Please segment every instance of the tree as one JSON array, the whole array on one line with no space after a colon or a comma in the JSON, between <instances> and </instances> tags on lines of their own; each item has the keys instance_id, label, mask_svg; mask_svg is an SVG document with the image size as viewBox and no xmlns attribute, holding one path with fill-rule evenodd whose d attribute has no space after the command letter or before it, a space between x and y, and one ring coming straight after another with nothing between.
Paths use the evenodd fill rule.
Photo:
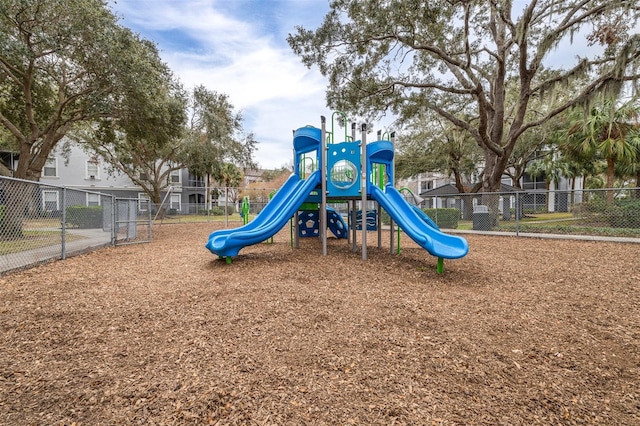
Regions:
<instances>
[{"instance_id":1,"label":"tree","mask_svg":"<svg viewBox=\"0 0 640 426\"><path fill-rule=\"evenodd\" d=\"M102 0L69 0L64 2L49 0L1 0L0 5L0 124L10 135L9 141L19 156L18 167L13 171L13 177L38 181L44 165L52 151L65 135L77 126L121 114L129 92L139 80L153 73L158 60L138 64L138 46L142 43L138 36L117 24L117 19ZM3 232L16 236L21 234L21 216L28 198L22 193L6 188L7 206L11 206L4 215ZM0 174L10 175L12 171L0 164Z\"/></svg>"},{"instance_id":2,"label":"tree","mask_svg":"<svg viewBox=\"0 0 640 426\"><path fill-rule=\"evenodd\" d=\"M242 116L236 113L226 94L221 94L207 89L203 86L196 86L192 93L185 137L188 141L186 150L185 165L194 174L205 177L206 187L211 187L211 177L224 175L222 168L228 163L243 168L254 168L253 155L257 143L252 133L242 136ZM209 203L211 197L207 197Z\"/></svg>"},{"instance_id":3,"label":"tree","mask_svg":"<svg viewBox=\"0 0 640 426\"><path fill-rule=\"evenodd\" d=\"M637 123L635 135L630 137L631 142L635 148L636 152L633 160L627 157L627 158L616 166L617 174L626 178L633 177L636 189L632 192L632 196L637 199L640 199L640 127Z\"/></svg>"},{"instance_id":4,"label":"tree","mask_svg":"<svg viewBox=\"0 0 640 426\"><path fill-rule=\"evenodd\" d=\"M601 92L618 92L626 82L635 81L640 77L636 70L640 62L640 34L628 35L628 28L636 24L640 8L636 0L552 0L532 1L517 10L511 0L478 0L442 2L426 2L419 0L335 0L319 29L313 31L298 27L296 33L288 36L289 45L308 67L317 66L322 74L328 77L327 101L330 106L366 116L393 113L406 122L426 109L432 111L472 136L484 154L483 192L499 191L502 176L520 136L529 129L542 125L551 118L576 105L588 103ZM547 58L561 42L571 42L586 28L593 28L588 41L602 46L601 52L580 58L571 68L554 67ZM533 99L544 97L548 100L535 116L527 114ZM572 90L561 97L555 97L559 88L566 88L570 82ZM516 94L512 106L506 101L509 91ZM463 120L460 116L474 116L474 121Z\"/></svg>"},{"instance_id":5,"label":"tree","mask_svg":"<svg viewBox=\"0 0 640 426\"><path fill-rule=\"evenodd\" d=\"M638 150L637 118L640 114L640 108L632 101L616 107L614 100L608 99L600 105L591 108L586 117L582 115L577 117L567 131L567 144L570 149L588 157L604 159L607 163L605 188L614 188L615 171L617 162L635 163ZM613 201L614 191L607 191L607 197L609 201Z\"/></svg>"},{"instance_id":6,"label":"tree","mask_svg":"<svg viewBox=\"0 0 640 426\"><path fill-rule=\"evenodd\" d=\"M281 181L279 186L273 189L278 188L286 179L292 173L293 165L287 166L284 165L279 168L270 170L265 170L262 175L265 182ZM282 179L283 175L286 178Z\"/></svg>"},{"instance_id":7,"label":"tree","mask_svg":"<svg viewBox=\"0 0 640 426\"><path fill-rule=\"evenodd\" d=\"M264 181L254 182L249 183L240 193L240 197L248 196L252 202L256 202L261 204L265 204L269 202L271 194L281 188L285 182L291 175L292 171L285 167L282 167L278 169L266 171L263 175Z\"/></svg>"},{"instance_id":8,"label":"tree","mask_svg":"<svg viewBox=\"0 0 640 426\"><path fill-rule=\"evenodd\" d=\"M150 63L154 63L153 71L146 73L145 78L139 78L132 84L118 116L100 118L93 123L88 123L70 132L70 137L104 160L112 174L125 174L148 195L151 201L160 208L163 193L172 183L170 177L173 172L183 168L186 151L183 135L186 118L187 95L164 63L160 62L157 50L151 43L144 42L132 47L138 49L136 55L137 61L130 66L131 75L139 75Z\"/></svg>"},{"instance_id":9,"label":"tree","mask_svg":"<svg viewBox=\"0 0 640 426\"><path fill-rule=\"evenodd\" d=\"M122 104L135 81L154 71L157 61L137 65L138 74L132 76L131 67L137 60L135 53L141 40L129 30L117 25L116 18L102 0L71 0L64 2L45 0L3 0L0 4L0 99L0 124L11 133L20 158L18 166L13 175L20 179L39 180L44 165L55 146L75 125L119 114L122 110ZM2 174L10 174L5 167Z\"/></svg>"},{"instance_id":10,"label":"tree","mask_svg":"<svg viewBox=\"0 0 640 426\"><path fill-rule=\"evenodd\" d=\"M437 172L453 178L457 189L461 193L465 192L465 185L471 184L477 181L478 167L482 154L468 133L452 126L437 117L433 117L429 114L424 114L420 120L416 120L398 140L398 154L396 162L396 177L407 178L423 172ZM472 192L478 188L472 188Z\"/></svg>"},{"instance_id":11,"label":"tree","mask_svg":"<svg viewBox=\"0 0 640 426\"><path fill-rule=\"evenodd\" d=\"M550 150L543 156L531 162L528 166L526 170L529 175L533 177L543 177L545 181L546 196L547 204L547 211L549 211L551 195L549 192L552 183L557 186L562 177L566 177L569 173L567 164L560 159L557 158L555 150Z\"/></svg>"},{"instance_id":12,"label":"tree","mask_svg":"<svg viewBox=\"0 0 640 426\"><path fill-rule=\"evenodd\" d=\"M513 186L521 189L521 179L530 163L535 161L542 160L551 151L557 151L558 144L565 135L564 131L566 124L566 114L563 113L550 119L541 125L527 129L519 138L512 151L510 160L504 173L512 179ZM537 108L529 112L532 116L536 113Z\"/></svg>"},{"instance_id":13,"label":"tree","mask_svg":"<svg viewBox=\"0 0 640 426\"><path fill-rule=\"evenodd\" d=\"M231 192L233 198L233 202L237 201L237 197L239 193L239 186L244 178L242 172L238 167L231 163L224 163L218 168L213 176L212 176L218 183L223 185L225 190L225 216L228 212L229 200L229 196Z\"/></svg>"}]
</instances>

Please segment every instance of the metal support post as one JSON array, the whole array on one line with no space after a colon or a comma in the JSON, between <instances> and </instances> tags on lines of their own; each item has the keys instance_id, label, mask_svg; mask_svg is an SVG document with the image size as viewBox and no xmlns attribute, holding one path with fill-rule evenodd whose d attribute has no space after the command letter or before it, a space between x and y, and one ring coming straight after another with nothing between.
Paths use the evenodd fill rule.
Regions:
<instances>
[{"instance_id":1,"label":"metal support post","mask_svg":"<svg viewBox=\"0 0 640 426\"><path fill-rule=\"evenodd\" d=\"M61 231L61 259L64 260L66 259L66 209L66 187L62 187L62 208Z\"/></svg>"},{"instance_id":2,"label":"metal support post","mask_svg":"<svg viewBox=\"0 0 640 426\"><path fill-rule=\"evenodd\" d=\"M361 195L362 241L362 259L367 260L367 242L366 238L367 232L367 224L366 220L367 208L367 196L368 174L366 146L366 132L367 126L365 122L361 126L361 134L362 132L361 141Z\"/></svg>"},{"instance_id":3,"label":"metal support post","mask_svg":"<svg viewBox=\"0 0 640 426\"><path fill-rule=\"evenodd\" d=\"M357 252L357 233L356 224L357 220L356 209L357 208L356 204L356 200L351 200L349 201L351 208L349 213L351 222L351 228L350 228L352 236L351 239L352 248L352 252Z\"/></svg>"},{"instance_id":4,"label":"metal support post","mask_svg":"<svg viewBox=\"0 0 640 426\"><path fill-rule=\"evenodd\" d=\"M328 149L326 141L326 118L321 115L321 148L320 157L321 183L321 205L319 215L320 234L322 241L322 252L323 256L327 256L327 178L327 149Z\"/></svg>"}]
</instances>

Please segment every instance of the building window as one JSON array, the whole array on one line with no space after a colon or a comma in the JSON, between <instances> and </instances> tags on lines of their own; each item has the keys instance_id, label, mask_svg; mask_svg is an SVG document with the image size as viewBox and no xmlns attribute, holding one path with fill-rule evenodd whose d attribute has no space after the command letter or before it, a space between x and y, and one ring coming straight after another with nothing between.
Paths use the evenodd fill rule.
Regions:
<instances>
[{"instance_id":1,"label":"building window","mask_svg":"<svg viewBox=\"0 0 640 426\"><path fill-rule=\"evenodd\" d=\"M188 185L191 187L204 187L205 185L205 181L203 177L199 176L189 173L188 178Z\"/></svg>"},{"instance_id":2,"label":"building window","mask_svg":"<svg viewBox=\"0 0 640 426\"><path fill-rule=\"evenodd\" d=\"M43 176L48 177L57 177L57 160L55 157L51 157L49 158L48 158L44 166L43 171Z\"/></svg>"},{"instance_id":3,"label":"building window","mask_svg":"<svg viewBox=\"0 0 640 426\"><path fill-rule=\"evenodd\" d=\"M87 206L99 206L100 204L100 196L99 194L91 193L87 193Z\"/></svg>"},{"instance_id":4,"label":"building window","mask_svg":"<svg viewBox=\"0 0 640 426\"><path fill-rule=\"evenodd\" d=\"M147 173L144 172L140 172L139 176L141 181L147 181L149 180L148 177Z\"/></svg>"},{"instance_id":5,"label":"building window","mask_svg":"<svg viewBox=\"0 0 640 426\"><path fill-rule=\"evenodd\" d=\"M181 207L181 194L173 194L171 195L170 208L179 211Z\"/></svg>"},{"instance_id":6,"label":"building window","mask_svg":"<svg viewBox=\"0 0 640 426\"><path fill-rule=\"evenodd\" d=\"M149 202L150 199L148 195L144 193L139 193L138 196L138 210L142 212L146 212L148 210Z\"/></svg>"},{"instance_id":7,"label":"building window","mask_svg":"<svg viewBox=\"0 0 640 426\"><path fill-rule=\"evenodd\" d=\"M180 183L180 170L174 170L170 172L169 181L169 183Z\"/></svg>"},{"instance_id":8,"label":"building window","mask_svg":"<svg viewBox=\"0 0 640 426\"><path fill-rule=\"evenodd\" d=\"M90 160L88 160L86 164L87 178L92 180L97 179L99 179L99 169L98 162Z\"/></svg>"},{"instance_id":9,"label":"building window","mask_svg":"<svg viewBox=\"0 0 640 426\"><path fill-rule=\"evenodd\" d=\"M44 190L42 194L43 196L43 209L48 212L56 211L60 211L59 204L59 196L58 191L52 191Z\"/></svg>"}]
</instances>

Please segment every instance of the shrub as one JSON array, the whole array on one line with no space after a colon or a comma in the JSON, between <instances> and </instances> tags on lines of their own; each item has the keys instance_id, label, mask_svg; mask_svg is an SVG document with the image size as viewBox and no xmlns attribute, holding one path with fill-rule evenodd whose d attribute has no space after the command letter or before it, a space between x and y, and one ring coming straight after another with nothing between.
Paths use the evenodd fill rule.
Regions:
<instances>
[{"instance_id":1,"label":"shrub","mask_svg":"<svg viewBox=\"0 0 640 426\"><path fill-rule=\"evenodd\" d=\"M381 223L385 225L389 225L390 221L390 217L388 213L383 209L381 213L380 220L381 218Z\"/></svg>"},{"instance_id":2,"label":"shrub","mask_svg":"<svg viewBox=\"0 0 640 426\"><path fill-rule=\"evenodd\" d=\"M616 200L613 206L606 214L607 220L610 226L618 228L640 228L640 200L628 199Z\"/></svg>"},{"instance_id":3,"label":"shrub","mask_svg":"<svg viewBox=\"0 0 640 426\"><path fill-rule=\"evenodd\" d=\"M458 222L460 214L460 210L456 208L440 208L436 209L421 209L426 214L441 228L456 229L458 226ZM383 209L381 216L382 224L387 225L390 223L390 218L387 212Z\"/></svg>"},{"instance_id":4,"label":"shrub","mask_svg":"<svg viewBox=\"0 0 640 426\"><path fill-rule=\"evenodd\" d=\"M218 216L224 215L225 213L224 207L215 206L217 207L212 207L210 211L211 215Z\"/></svg>"},{"instance_id":5,"label":"shrub","mask_svg":"<svg viewBox=\"0 0 640 426\"><path fill-rule=\"evenodd\" d=\"M66 208L66 223L70 226L84 229L91 228L101 228L103 219L103 206L70 206Z\"/></svg>"},{"instance_id":6,"label":"shrub","mask_svg":"<svg viewBox=\"0 0 640 426\"><path fill-rule=\"evenodd\" d=\"M427 209L421 209L426 214L441 228L456 229L458 226L458 222L460 215L460 210L457 208L440 208L436 209L431 208Z\"/></svg>"}]
</instances>

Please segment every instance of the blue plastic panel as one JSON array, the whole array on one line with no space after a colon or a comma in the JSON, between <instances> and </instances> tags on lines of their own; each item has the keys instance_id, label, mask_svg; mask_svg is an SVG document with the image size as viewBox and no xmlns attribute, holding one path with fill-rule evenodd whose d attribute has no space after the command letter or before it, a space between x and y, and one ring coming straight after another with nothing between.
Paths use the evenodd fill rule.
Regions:
<instances>
[{"instance_id":1,"label":"blue plastic panel","mask_svg":"<svg viewBox=\"0 0 640 426\"><path fill-rule=\"evenodd\" d=\"M327 158L327 185L328 197L356 197L360 195L361 167L360 141L354 141L328 145Z\"/></svg>"}]
</instances>

